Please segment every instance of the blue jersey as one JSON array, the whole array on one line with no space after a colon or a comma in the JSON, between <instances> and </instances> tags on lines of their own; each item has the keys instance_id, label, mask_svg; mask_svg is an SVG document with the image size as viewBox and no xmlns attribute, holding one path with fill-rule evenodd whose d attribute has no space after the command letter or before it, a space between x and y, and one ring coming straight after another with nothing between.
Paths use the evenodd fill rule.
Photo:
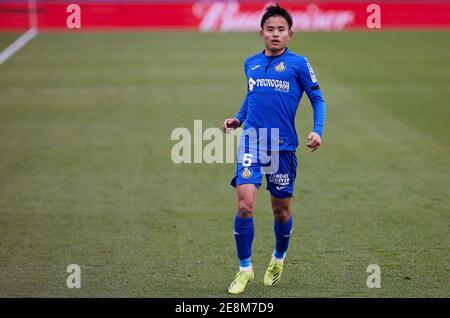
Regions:
<instances>
[{"instance_id":1,"label":"blue jersey","mask_svg":"<svg viewBox=\"0 0 450 318\"><path fill-rule=\"evenodd\" d=\"M286 48L283 54L273 57L267 56L261 52L246 59L244 66L248 84L247 93L240 110L236 116L244 127L243 137L249 128L253 128L258 131L262 128L267 128L267 149L270 149L271 128L278 128L278 142L280 151L295 151L298 146L298 138L295 126L295 117L303 92L307 94L313 108L314 116L314 125L312 130L322 136L326 107L319 85L313 70L306 57L301 56L291 52ZM241 149L245 143L242 137L240 144Z\"/></svg>"}]
</instances>

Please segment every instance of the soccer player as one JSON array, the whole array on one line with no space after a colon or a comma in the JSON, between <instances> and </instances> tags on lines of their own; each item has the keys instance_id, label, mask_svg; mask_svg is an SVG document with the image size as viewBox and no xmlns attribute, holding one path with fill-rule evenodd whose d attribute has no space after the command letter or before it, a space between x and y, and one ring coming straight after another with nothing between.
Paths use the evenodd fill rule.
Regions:
<instances>
[{"instance_id":1,"label":"soccer player","mask_svg":"<svg viewBox=\"0 0 450 318\"><path fill-rule=\"evenodd\" d=\"M236 175L230 183L237 189L237 212L234 221L234 236L236 241L237 256L239 258L239 270L227 291L232 294L242 293L246 286L255 277L251 263L252 243L254 238L253 212L255 205L257 190L261 185L262 176L264 173L267 181L267 189L271 195L272 210L274 216L275 247L268 267L264 275L264 286L272 286L279 282L292 230L291 200L296 176L297 159L295 149L299 146L294 119L300 100L305 91L312 105L314 116L313 116L313 127L307 138L307 146L313 151L319 149L324 125L326 106L313 70L307 59L288 50L287 45L292 36L292 18L288 12L278 5L267 7L261 20L260 36L264 43L264 50L246 59L244 68L248 83L247 93L240 110L234 118L226 118L222 127L226 133L244 124L238 150ZM264 168L268 165L268 161L263 159L259 151L256 153L256 148L266 151L266 158L271 158L270 165L278 170L265 173ZM251 130L256 132L257 146L249 142L253 134L247 134ZM261 128L271 131L263 136ZM272 161L277 160L277 164L272 166Z\"/></svg>"}]
</instances>

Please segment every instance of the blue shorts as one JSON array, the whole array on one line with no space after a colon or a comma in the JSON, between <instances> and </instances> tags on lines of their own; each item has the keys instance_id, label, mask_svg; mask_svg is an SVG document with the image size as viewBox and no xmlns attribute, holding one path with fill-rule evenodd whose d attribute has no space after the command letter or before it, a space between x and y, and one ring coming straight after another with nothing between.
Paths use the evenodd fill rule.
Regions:
<instances>
[{"instance_id":1,"label":"blue shorts","mask_svg":"<svg viewBox=\"0 0 450 318\"><path fill-rule=\"evenodd\" d=\"M267 185L266 189L270 191L271 195L277 198L287 198L293 196L295 179L296 177L297 159L295 151L280 151L278 157L279 162L277 170L272 173L266 174ZM262 177L264 173L263 168L268 166L268 164L263 164L258 161L245 164L238 161L236 172L236 176L232 179L231 184L234 187L244 184L254 184L258 189L261 185Z\"/></svg>"}]
</instances>

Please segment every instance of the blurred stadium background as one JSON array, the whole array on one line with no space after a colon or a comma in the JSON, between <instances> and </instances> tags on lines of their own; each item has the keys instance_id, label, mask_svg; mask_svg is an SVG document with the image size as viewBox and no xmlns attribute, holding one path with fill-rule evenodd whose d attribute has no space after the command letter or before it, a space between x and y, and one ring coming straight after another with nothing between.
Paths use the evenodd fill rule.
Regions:
<instances>
[{"instance_id":1,"label":"blurred stadium background","mask_svg":"<svg viewBox=\"0 0 450 318\"><path fill-rule=\"evenodd\" d=\"M223 119L237 112L246 89L242 67L243 59L263 48L257 33L260 16L267 2L246 0L240 1L10 1L0 1L0 297L227 297L226 290L237 269L232 231L235 208L235 192L228 184L234 172L234 164L174 164L171 159L171 131L179 126L192 130L195 118L203 120L203 128L220 127ZM302 143L298 150L299 166L294 205L294 232L282 281L275 289L262 287L262 276L274 244L269 198L265 190L259 192L255 218L254 264L257 278L242 297L449 297L450 97L450 1L278 1L295 14L294 36L289 48L311 59L327 102L328 111L323 145L319 152L309 153L303 143L310 128L312 112L305 97L297 114L297 126ZM378 264L381 269L381 289L368 289L366 284L368 264ZM81 289L69 289L66 284L68 264L78 264L81 269ZM376 3L381 10L381 28L369 29L367 23L370 3ZM77 4L80 10L80 28L68 28L77 24L68 5Z\"/></svg>"}]
</instances>

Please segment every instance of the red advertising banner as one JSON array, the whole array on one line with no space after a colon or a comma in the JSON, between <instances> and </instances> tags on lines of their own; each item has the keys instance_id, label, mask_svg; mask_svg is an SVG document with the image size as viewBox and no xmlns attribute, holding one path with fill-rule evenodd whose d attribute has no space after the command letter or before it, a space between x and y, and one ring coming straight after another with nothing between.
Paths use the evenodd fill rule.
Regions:
<instances>
[{"instance_id":1,"label":"red advertising banner","mask_svg":"<svg viewBox=\"0 0 450 318\"><path fill-rule=\"evenodd\" d=\"M194 30L206 32L215 31L226 32L257 31L264 8L274 2L242 1L199 1L144 2L140 1L118 2L78 1L79 10L78 14L81 30L128 29L173 30ZM369 7L369 3L326 1L314 3L287 1L278 3L289 10L294 20L293 31L335 31L351 29L368 29L368 23L377 12ZM450 29L450 1L396 2L383 2L379 1L377 5L381 29L417 29L417 28ZM30 9L27 2L0 1L0 30L24 29L28 27L30 18L35 11L39 28L45 30L69 30L71 20L77 12L73 10L69 10L68 6L77 1L36 1L36 9Z\"/></svg>"}]
</instances>

